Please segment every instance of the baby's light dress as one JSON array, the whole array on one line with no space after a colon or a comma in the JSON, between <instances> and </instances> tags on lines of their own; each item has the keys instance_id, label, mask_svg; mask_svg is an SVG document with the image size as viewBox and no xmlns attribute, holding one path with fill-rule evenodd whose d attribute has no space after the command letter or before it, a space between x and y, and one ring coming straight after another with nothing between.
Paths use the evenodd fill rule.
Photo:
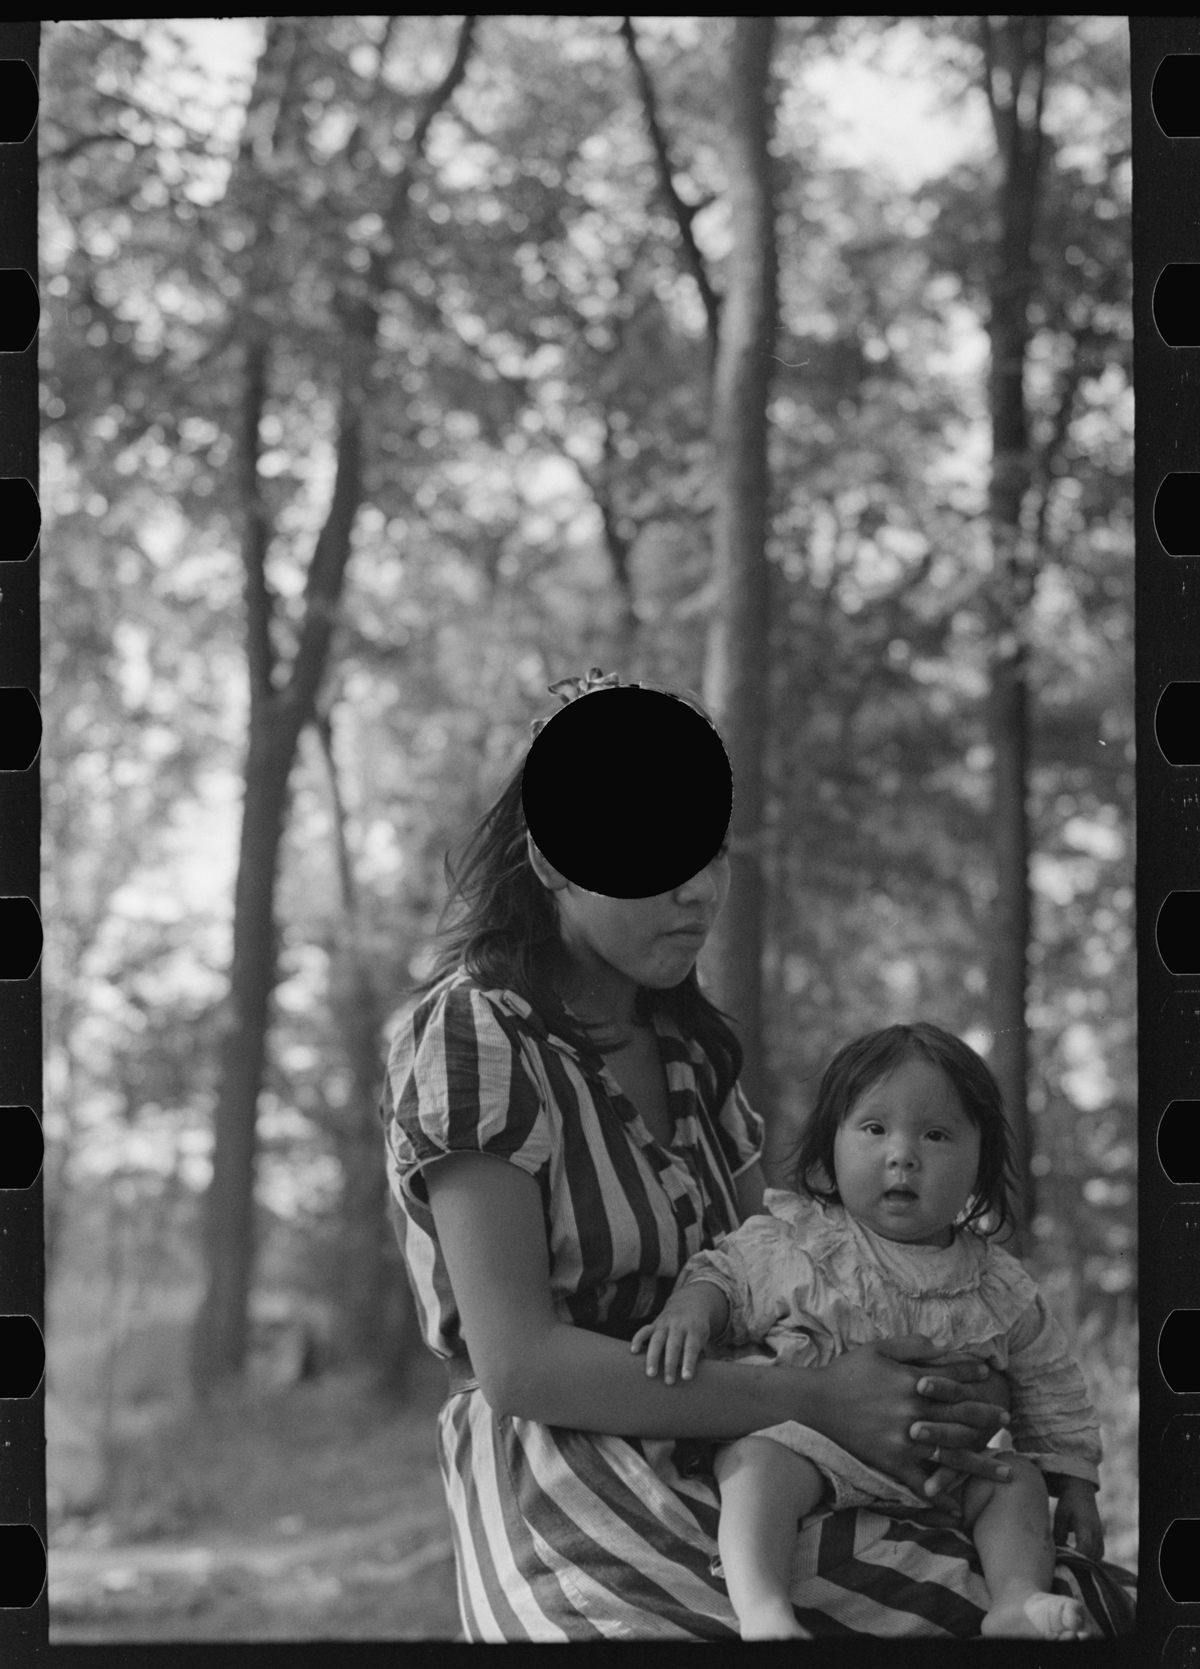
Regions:
<instances>
[{"instance_id":1,"label":"baby's light dress","mask_svg":"<svg viewBox=\"0 0 1200 1669\"><path fill-rule=\"evenodd\" d=\"M1007 1375L1011 1389L1011 1433L1014 1449L1048 1472L1097 1483L1101 1450L1098 1420L1066 1339L1029 1274L1008 1252L970 1231L958 1230L948 1249L908 1244L879 1237L838 1205L830 1205L784 1190L767 1189L764 1211L689 1260L680 1283L701 1279L717 1285L729 1301L731 1320L719 1346L761 1348L736 1351L741 1361L820 1367L849 1348L891 1336L921 1334L943 1349L971 1352ZM928 1502L808 1427L790 1421L760 1432L813 1461L833 1486L830 1505L928 1508Z\"/></svg>"}]
</instances>

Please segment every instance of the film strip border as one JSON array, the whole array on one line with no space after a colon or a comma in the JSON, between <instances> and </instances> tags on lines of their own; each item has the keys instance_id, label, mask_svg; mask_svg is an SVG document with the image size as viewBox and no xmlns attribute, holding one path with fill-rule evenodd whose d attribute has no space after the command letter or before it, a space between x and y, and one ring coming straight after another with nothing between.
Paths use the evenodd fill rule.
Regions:
<instances>
[{"instance_id":1,"label":"film strip border","mask_svg":"<svg viewBox=\"0 0 1200 1669\"><path fill-rule=\"evenodd\" d=\"M3 1137L0 1147L0 1661L31 1662L45 1645L48 1613L44 1460L41 1069L38 758L41 725L39 706L37 351L38 322L36 197L38 24L0 23L0 1103Z\"/></svg>"},{"instance_id":2,"label":"film strip border","mask_svg":"<svg viewBox=\"0 0 1200 1669\"><path fill-rule=\"evenodd\" d=\"M1200 18L1131 17L1134 176L1137 597L1139 1022L1142 1169L1141 1558L1139 1660L1200 1666ZM0 1661L23 1665L47 1654L44 1449L40 1019L38 603L36 185L37 23L0 23L0 489L0 1115L5 1123L0 1152Z\"/></svg>"},{"instance_id":3,"label":"film strip border","mask_svg":"<svg viewBox=\"0 0 1200 1669\"><path fill-rule=\"evenodd\" d=\"M1138 904L1141 1395L1139 1632L1147 1649L1140 1661L1200 1666L1200 18L1131 18L1134 250Z\"/></svg>"}]
</instances>

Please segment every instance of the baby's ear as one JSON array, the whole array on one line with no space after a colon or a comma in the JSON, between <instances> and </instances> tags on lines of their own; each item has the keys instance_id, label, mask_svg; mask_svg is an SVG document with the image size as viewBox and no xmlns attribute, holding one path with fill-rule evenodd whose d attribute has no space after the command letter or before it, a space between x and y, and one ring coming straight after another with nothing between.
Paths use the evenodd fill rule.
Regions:
<instances>
[{"instance_id":1,"label":"baby's ear","mask_svg":"<svg viewBox=\"0 0 1200 1669\"><path fill-rule=\"evenodd\" d=\"M836 1180L823 1164L819 1163L809 1169L803 1177L798 1178L799 1191L811 1191L824 1195L832 1194L836 1199L837 1195Z\"/></svg>"}]
</instances>

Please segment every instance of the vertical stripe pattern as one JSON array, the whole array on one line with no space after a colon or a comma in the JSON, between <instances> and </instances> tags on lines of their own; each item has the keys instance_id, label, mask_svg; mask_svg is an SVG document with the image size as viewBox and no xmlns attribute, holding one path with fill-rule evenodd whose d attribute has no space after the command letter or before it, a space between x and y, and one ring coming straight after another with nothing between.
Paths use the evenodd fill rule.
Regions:
<instances>
[{"instance_id":1,"label":"vertical stripe pattern","mask_svg":"<svg viewBox=\"0 0 1200 1669\"><path fill-rule=\"evenodd\" d=\"M391 1047L384 1107L390 1184L401 1212L400 1239L428 1345L447 1358L459 1350L458 1316L437 1244L422 1175L424 1165L451 1152L484 1152L503 1158L535 1177L543 1194L555 1308L581 1326L630 1333L662 1307L686 1258L738 1223L735 1176L761 1153L763 1126L736 1088L720 1107L714 1105L716 1076L699 1046L684 1039L665 1015L654 1019L676 1133L671 1149L659 1146L596 1053L583 1054L552 1034L515 992L481 989L462 974L450 977L402 1017Z\"/></svg>"},{"instance_id":2,"label":"vertical stripe pattern","mask_svg":"<svg viewBox=\"0 0 1200 1669\"><path fill-rule=\"evenodd\" d=\"M450 1152L487 1152L517 1165L537 1180L543 1201L553 1294L558 1313L580 1325L628 1336L662 1306L686 1258L738 1224L735 1176L762 1151L762 1124L737 1089L716 1106L716 1076L702 1052L662 1016L654 1018L676 1132L670 1149L659 1147L597 1055L587 1057L555 1037L515 992L482 989L461 973L449 978L403 1015L391 1049L384 1109L390 1184L399 1207L401 1241L426 1343L443 1358L461 1353L458 1316L438 1246L422 1178L424 1165ZM438 1452L453 1532L462 1630L470 1641L737 1640L737 1626L716 1559L717 1496L710 1474L681 1475L675 1443L589 1434L494 1414L477 1388L451 1394L438 1415ZM967 1538L865 1510L810 1519L799 1538L793 1598L802 1624L814 1635L878 1635L964 1638L976 1635L987 1600L974 1550ZM1121 1597L1101 1567L1074 1558L1058 1579L1084 1599L1101 1632L1124 1632Z\"/></svg>"}]
</instances>

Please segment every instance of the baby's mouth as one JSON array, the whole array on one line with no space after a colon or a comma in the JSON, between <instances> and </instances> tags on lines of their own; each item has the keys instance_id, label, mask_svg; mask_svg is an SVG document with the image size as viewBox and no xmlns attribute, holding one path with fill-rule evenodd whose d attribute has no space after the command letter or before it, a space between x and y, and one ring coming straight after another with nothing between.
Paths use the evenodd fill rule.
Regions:
<instances>
[{"instance_id":1,"label":"baby's mouth","mask_svg":"<svg viewBox=\"0 0 1200 1669\"><path fill-rule=\"evenodd\" d=\"M917 1196L916 1191L908 1187L896 1186L885 1190L883 1198L898 1201L907 1201L916 1200Z\"/></svg>"}]
</instances>

